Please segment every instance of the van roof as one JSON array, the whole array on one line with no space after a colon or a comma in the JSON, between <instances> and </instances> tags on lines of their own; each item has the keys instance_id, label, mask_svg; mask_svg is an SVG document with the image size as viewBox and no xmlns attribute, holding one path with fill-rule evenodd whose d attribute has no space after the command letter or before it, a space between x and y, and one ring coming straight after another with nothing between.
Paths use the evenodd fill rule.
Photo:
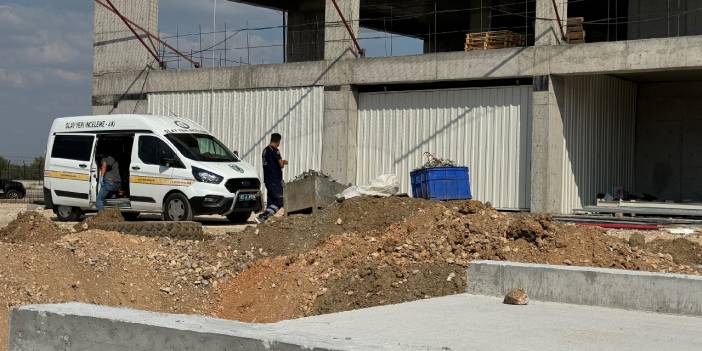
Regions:
<instances>
[{"instance_id":1,"label":"van roof","mask_svg":"<svg viewBox=\"0 0 702 351\"><path fill-rule=\"evenodd\" d=\"M53 123L51 129L51 134L58 133L107 133L119 131L150 131L158 134L181 133L198 133L209 134L209 131L195 122L186 118L135 114L116 114L114 115L103 115L68 117L56 118Z\"/></svg>"}]
</instances>

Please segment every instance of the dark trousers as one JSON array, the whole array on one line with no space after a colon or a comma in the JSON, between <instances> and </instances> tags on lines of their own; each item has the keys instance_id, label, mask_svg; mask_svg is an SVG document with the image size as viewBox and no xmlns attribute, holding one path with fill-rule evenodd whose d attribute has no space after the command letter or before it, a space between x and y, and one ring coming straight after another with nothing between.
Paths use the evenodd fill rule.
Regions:
<instances>
[{"instance_id":1,"label":"dark trousers","mask_svg":"<svg viewBox=\"0 0 702 351\"><path fill-rule=\"evenodd\" d=\"M284 200L283 183L269 183L265 183L267 194L267 207L265 211L259 217L266 219L272 216L280 210L284 205Z\"/></svg>"}]
</instances>

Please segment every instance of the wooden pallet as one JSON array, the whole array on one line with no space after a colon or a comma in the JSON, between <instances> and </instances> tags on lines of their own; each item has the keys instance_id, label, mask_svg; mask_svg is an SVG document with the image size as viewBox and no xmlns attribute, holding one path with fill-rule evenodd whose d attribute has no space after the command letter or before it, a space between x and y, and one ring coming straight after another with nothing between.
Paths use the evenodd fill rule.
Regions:
<instances>
[{"instance_id":1,"label":"wooden pallet","mask_svg":"<svg viewBox=\"0 0 702 351\"><path fill-rule=\"evenodd\" d=\"M525 39L524 35L507 30L503 30L499 31L495 31L471 33L466 35L465 51L479 50L496 49L523 46L525 45Z\"/></svg>"},{"instance_id":2,"label":"wooden pallet","mask_svg":"<svg viewBox=\"0 0 702 351\"><path fill-rule=\"evenodd\" d=\"M584 24L584 17L574 17L572 18L568 18L567 23L566 39L568 43L572 44L585 43L585 33L583 24Z\"/></svg>"}]
</instances>

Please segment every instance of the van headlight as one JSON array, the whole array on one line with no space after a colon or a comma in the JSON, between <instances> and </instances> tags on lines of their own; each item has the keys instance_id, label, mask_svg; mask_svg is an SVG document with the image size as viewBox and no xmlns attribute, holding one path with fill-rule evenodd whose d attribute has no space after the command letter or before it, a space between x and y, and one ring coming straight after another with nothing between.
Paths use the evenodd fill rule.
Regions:
<instances>
[{"instance_id":1,"label":"van headlight","mask_svg":"<svg viewBox=\"0 0 702 351\"><path fill-rule=\"evenodd\" d=\"M197 181L207 183L213 184L217 184L222 183L223 177L211 172L196 167L192 167L192 173L194 177Z\"/></svg>"}]
</instances>

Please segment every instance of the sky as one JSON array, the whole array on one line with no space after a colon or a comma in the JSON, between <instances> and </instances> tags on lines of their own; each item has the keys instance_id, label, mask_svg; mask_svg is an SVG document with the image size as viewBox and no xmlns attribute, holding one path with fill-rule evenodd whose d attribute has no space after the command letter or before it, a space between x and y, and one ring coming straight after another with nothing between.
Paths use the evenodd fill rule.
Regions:
<instances>
[{"instance_id":1,"label":"sky","mask_svg":"<svg viewBox=\"0 0 702 351\"><path fill-rule=\"evenodd\" d=\"M0 0L0 107L0 156L20 162L30 162L33 158L44 154L51 121L56 117L91 114L91 100L93 0ZM283 33L281 28L235 32L244 28L274 27L282 25L282 16L280 12L219 0L217 8L217 31L227 28L228 44L227 58L231 64L241 61L253 64L283 62L282 41ZM213 27L213 0L160 0L159 30L162 37L202 32L211 32ZM395 37L391 39L382 33L362 30L359 37L375 38L361 41L361 46L367 49L369 56L387 56L391 46L393 55L417 54L422 50L421 42L415 39ZM199 36L182 36L178 41L179 48L186 52L200 49ZM203 35L203 48L223 39L226 34L222 33L215 37ZM248 40L249 46L270 46L249 50L236 48L245 47ZM205 60L208 66L212 64L212 55L206 55ZM169 65L174 68L179 63L174 59ZM168 42L175 46L175 38L168 38ZM213 56L219 62L221 51ZM187 65L181 60L181 69Z\"/></svg>"}]
</instances>

